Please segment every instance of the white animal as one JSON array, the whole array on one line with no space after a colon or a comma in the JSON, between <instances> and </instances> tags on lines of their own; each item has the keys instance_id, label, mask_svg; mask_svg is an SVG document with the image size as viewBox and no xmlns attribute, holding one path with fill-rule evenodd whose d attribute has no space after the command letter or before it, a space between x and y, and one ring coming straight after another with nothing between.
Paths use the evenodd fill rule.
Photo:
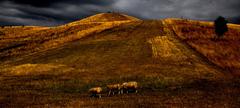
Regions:
<instances>
[{"instance_id":1,"label":"white animal","mask_svg":"<svg viewBox=\"0 0 240 108\"><path fill-rule=\"evenodd\" d=\"M123 92L130 93L128 92L133 92L137 93L138 85L139 84L135 81L130 81L132 82L124 82L122 85L122 94Z\"/></svg>"},{"instance_id":2,"label":"white animal","mask_svg":"<svg viewBox=\"0 0 240 108\"><path fill-rule=\"evenodd\" d=\"M115 93L121 94L121 90L122 88L121 84L110 84L112 85L107 85L108 93L109 91L108 96L113 95L115 95Z\"/></svg>"}]
</instances>

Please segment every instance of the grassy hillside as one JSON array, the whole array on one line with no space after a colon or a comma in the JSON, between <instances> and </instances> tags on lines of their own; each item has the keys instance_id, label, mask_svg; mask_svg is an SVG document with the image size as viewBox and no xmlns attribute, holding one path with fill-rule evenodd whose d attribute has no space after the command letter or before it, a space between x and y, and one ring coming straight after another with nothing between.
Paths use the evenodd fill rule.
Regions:
<instances>
[{"instance_id":1,"label":"grassy hillside","mask_svg":"<svg viewBox=\"0 0 240 108\"><path fill-rule=\"evenodd\" d=\"M0 106L5 107L89 107L149 107L190 107L194 106L199 107L205 106L222 107L234 107L239 106L240 100L239 96L240 92L239 79L231 77L232 75L213 62L199 50L194 49L188 41L182 40L181 36L186 36L189 34L177 34L177 27L182 24L176 24L178 20L154 20L144 21L124 15L118 14L100 14L86 19L57 27L45 28L40 30L17 34L10 39L4 38L1 39L0 60ZM137 81L140 86L139 94L129 94L107 97L106 85L114 83L122 83L128 81ZM87 90L95 86L102 86L104 89L104 94L102 99L96 99L90 98ZM184 21L178 21L184 23ZM9 37L4 35L3 37Z\"/></svg>"},{"instance_id":2,"label":"grassy hillside","mask_svg":"<svg viewBox=\"0 0 240 108\"><path fill-rule=\"evenodd\" d=\"M225 37L218 39L214 32L214 28L213 23L209 22L203 22L187 20L181 20L178 19L174 20L166 20L166 22L173 26L172 27L177 36L183 41L190 45L191 47L199 52L203 55L210 61L218 66L223 68L224 69L233 73L234 75L239 76L240 74L240 49L239 51L240 47L239 41L240 37L240 26L238 25L228 24L229 30L224 36Z\"/></svg>"}]
</instances>

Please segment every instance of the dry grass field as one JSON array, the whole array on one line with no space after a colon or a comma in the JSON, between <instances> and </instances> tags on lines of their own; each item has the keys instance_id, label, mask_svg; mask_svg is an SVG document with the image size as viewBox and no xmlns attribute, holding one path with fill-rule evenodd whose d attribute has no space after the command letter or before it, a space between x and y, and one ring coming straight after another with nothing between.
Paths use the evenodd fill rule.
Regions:
<instances>
[{"instance_id":1,"label":"dry grass field","mask_svg":"<svg viewBox=\"0 0 240 108\"><path fill-rule=\"evenodd\" d=\"M240 104L240 78L231 71L236 69L239 63L237 55L239 47L231 42L238 42L238 36L240 32L238 25L231 25L230 30L222 40L213 40L214 34L212 24L198 21L189 21L173 19L159 20L141 20L126 15L106 13L96 15L79 21L64 25L55 27L24 27L20 29L22 32L12 29L1 28L0 31L6 34L0 36L0 107L18 107L39 108L46 107L57 108L61 107L72 108L99 108L148 108L171 107L193 107L200 108L205 107L216 108L237 108ZM128 81L137 81L139 84L139 92L121 95L107 96L106 84L121 83ZM103 87L103 91L102 98L91 98L88 89L97 86ZM225 48L229 48L225 54L231 55L233 59L228 56L224 59L221 50Z\"/></svg>"},{"instance_id":2,"label":"dry grass field","mask_svg":"<svg viewBox=\"0 0 240 108\"><path fill-rule=\"evenodd\" d=\"M190 45L191 47L199 52L207 58L208 60L222 68L229 71L235 75L238 76L240 75L240 56L239 54L240 50L240 46L239 42L240 38L240 25L228 24L229 30L224 36L223 38L217 38L216 34L214 32L214 28L213 23L209 22L203 22L187 20L179 20L175 19L177 20L168 21L173 27L174 25L173 29L177 36L183 41Z\"/></svg>"}]
</instances>

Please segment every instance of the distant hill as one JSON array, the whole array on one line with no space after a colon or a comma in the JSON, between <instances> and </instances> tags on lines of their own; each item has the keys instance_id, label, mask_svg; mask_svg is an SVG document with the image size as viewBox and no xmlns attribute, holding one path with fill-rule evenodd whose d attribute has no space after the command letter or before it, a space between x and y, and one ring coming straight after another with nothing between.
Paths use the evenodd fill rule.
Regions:
<instances>
[{"instance_id":1,"label":"distant hill","mask_svg":"<svg viewBox=\"0 0 240 108\"><path fill-rule=\"evenodd\" d=\"M228 21L235 24L240 24L240 17L239 16L237 17L227 18Z\"/></svg>"}]
</instances>

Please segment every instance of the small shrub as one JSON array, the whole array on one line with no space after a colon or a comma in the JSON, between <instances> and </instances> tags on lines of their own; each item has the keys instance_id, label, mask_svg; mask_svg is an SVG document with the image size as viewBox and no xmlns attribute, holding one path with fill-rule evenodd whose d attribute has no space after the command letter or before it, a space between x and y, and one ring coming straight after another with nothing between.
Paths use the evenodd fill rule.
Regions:
<instances>
[{"instance_id":1,"label":"small shrub","mask_svg":"<svg viewBox=\"0 0 240 108\"><path fill-rule=\"evenodd\" d=\"M220 16L215 20L214 24L215 28L215 33L216 33L218 37L223 37L223 35L226 34L224 33L228 31L227 22L227 21L224 17Z\"/></svg>"}]
</instances>

